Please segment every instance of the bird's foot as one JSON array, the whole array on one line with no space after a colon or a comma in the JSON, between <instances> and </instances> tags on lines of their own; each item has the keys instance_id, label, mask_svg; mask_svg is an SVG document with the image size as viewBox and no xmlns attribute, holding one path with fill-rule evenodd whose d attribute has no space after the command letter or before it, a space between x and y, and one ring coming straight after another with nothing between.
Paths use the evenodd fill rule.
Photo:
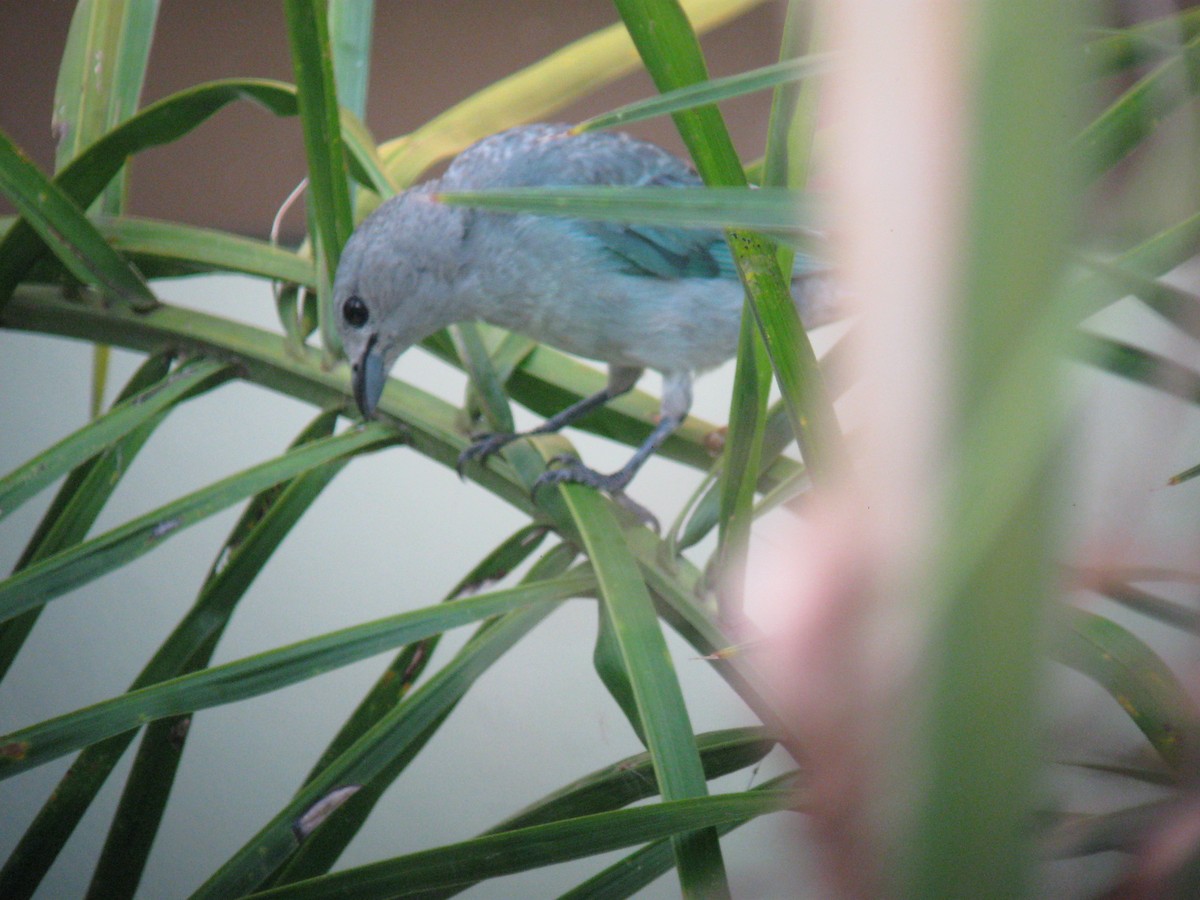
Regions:
<instances>
[{"instance_id":1,"label":"bird's foot","mask_svg":"<svg viewBox=\"0 0 1200 900\"><path fill-rule=\"evenodd\" d=\"M578 457L571 454L561 454L551 458L548 463L556 468L549 468L538 477L533 486L533 493L546 486L565 483L574 483L583 484L610 494L621 493L631 479L630 474L622 471L607 475L598 472L584 465Z\"/></svg>"},{"instance_id":2,"label":"bird's foot","mask_svg":"<svg viewBox=\"0 0 1200 900\"><path fill-rule=\"evenodd\" d=\"M598 472L586 466L574 455L561 455L552 458L549 462L561 464L556 468L548 469L539 476L533 485L531 493L535 498L539 490L547 486L570 483L587 485L607 494L619 505L631 512L634 516L657 533L661 531L658 521L652 513L625 494L624 489L632 478L632 473L623 470L607 475Z\"/></svg>"},{"instance_id":3,"label":"bird's foot","mask_svg":"<svg viewBox=\"0 0 1200 900\"><path fill-rule=\"evenodd\" d=\"M484 465L488 458L521 436L517 434L498 432L473 435L474 442L459 454L456 464L456 471L461 479L464 475L464 471L467 464L472 461L478 461Z\"/></svg>"}]
</instances>

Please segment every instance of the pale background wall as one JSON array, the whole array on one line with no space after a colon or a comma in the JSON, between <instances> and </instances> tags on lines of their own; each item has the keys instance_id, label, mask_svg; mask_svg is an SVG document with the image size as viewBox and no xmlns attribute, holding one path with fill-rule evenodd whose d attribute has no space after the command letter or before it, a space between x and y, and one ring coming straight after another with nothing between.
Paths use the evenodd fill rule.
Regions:
<instances>
[{"instance_id":1,"label":"pale background wall","mask_svg":"<svg viewBox=\"0 0 1200 900\"><path fill-rule=\"evenodd\" d=\"M636 741L591 671L594 612L590 602L574 601L553 615L474 688L437 737L381 803L370 825L342 860L349 865L465 838L565 782L638 750ZM256 582L217 652L221 662L328 630L431 603L522 519L493 497L406 449L397 447L356 461L331 485ZM383 656L280 693L197 715L175 794L140 895L147 898L185 896L284 802L382 664ZM50 605L0 695L0 731L7 731L121 691L187 607L237 512L232 510L180 534L163 549ZM1196 482L1166 490L1164 479L1198 460L1200 424L1191 408L1114 379L1079 370L1072 412L1080 427L1063 476L1078 485L1073 515L1094 524L1083 536L1100 550L1144 563L1194 567ZM368 122L380 138L404 132L474 90L613 19L607 2L380 1ZM304 172L296 124L242 108L226 111L181 144L140 157L134 167L133 211L263 236L278 203ZM102 530L281 450L315 411L250 385L231 384L178 410L156 434L97 525ZM291 78L278 4L165 0L146 100L222 74ZM86 421L88 348L67 341L0 331L0 471L6 471ZM53 79L72 3L36 3L0 2L0 125L49 167L48 120ZM748 826L724 841L737 897L796 897L808 881L788 820L778 817ZM1141 737L1094 686L1072 676L1048 704L1054 721L1052 755L1078 759L1115 746L1136 755ZM156 285L165 299L274 328L270 295L248 279L218 277ZM672 643L698 730L751 722L752 717L687 647ZM712 36L707 45L721 74L769 61L775 49L778 3ZM83 824L40 894L47 899L80 895L118 794L111 785ZM0 784L0 854L8 851L66 766L63 761ZM653 459L635 482L633 495L669 522L695 485L694 472ZM475 897L551 896L608 862L593 860L484 885ZM420 353L411 353L395 372L456 402L462 395L462 377ZM0 524L0 569L9 569L49 500L49 491ZM728 114L745 156L759 153L766 106L761 98L731 105ZM1088 797L1080 808L1102 809L1117 799L1108 780L1057 772L1056 795ZM700 381L695 410L709 420L725 420L731 375L728 367ZM562 116L574 120L651 92L647 79L635 76ZM1186 672L1194 672L1192 649L1170 632L1128 619ZM1100 865L1062 867L1053 896L1084 896ZM602 469L624 460L626 449L572 433L588 461ZM1195 366L1196 345L1146 327L1155 347ZM1120 328L1149 319L1128 303L1106 317ZM139 359L116 351L111 384L120 385ZM668 123L652 123L638 132L679 149ZM670 876L645 896L676 896ZM719 785L736 790L750 783L744 772ZM442 646L446 656L463 640L460 634Z\"/></svg>"}]
</instances>

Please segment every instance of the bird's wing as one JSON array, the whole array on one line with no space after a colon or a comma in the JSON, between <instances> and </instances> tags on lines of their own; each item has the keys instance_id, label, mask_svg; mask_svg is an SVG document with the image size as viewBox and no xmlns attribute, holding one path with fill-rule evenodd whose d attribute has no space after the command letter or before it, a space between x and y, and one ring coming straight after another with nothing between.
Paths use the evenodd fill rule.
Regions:
<instances>
[{"instance_id":1,"label":"bird's wing","mask_svg":"<svg viewBox=\"0 0 1200 900\"><path fill-rule=\"evenodd\" d=\"M688 229L597 221L580 223L583 229L597 240L626 273L661 278L736 278L736 268L722 233L714 229ZM646 168L624 183L632 186L682 190L702 186L699 177L681 161L670 155L663 153L647 160Z\"/></svg>"},{"instance_id":2,"label":"bird's wing","mask_svg":"<svg viewBox=\"0 0 1200 900\"><path fill-rule=\"evenodd\" d=\"M441 182L448 189L585 186L605 185L681 189L701 187L702 180L686 162L654 144L615 132L572 133L569 125L539 124L518 127L488 137L464 151L450 166ZM563 219L593 239L616 268L628 274L659 278L737 278L737 271L722 232L715 229L689 229ZM818 267L813 259L798 253L794 276L811 275Z\"/></svg>"}]
</instances>

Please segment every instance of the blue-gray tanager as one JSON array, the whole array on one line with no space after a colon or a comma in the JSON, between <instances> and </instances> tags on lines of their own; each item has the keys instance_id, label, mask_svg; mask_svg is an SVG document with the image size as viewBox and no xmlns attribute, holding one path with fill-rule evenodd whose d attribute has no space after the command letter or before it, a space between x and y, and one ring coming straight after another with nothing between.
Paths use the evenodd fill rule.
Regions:
<instances>
[{"instance_id":1,"label":"blue-gray tanager","mask_svg":"<svg viewBox=\"0 0 1200 900\"><path fill-rule=\"evenodd\" d=\"M663 385L659 423L623 468L604 476L575 461L544 473L534 487L570 480L620 495L641 465L684 420L692 402L692 374L718 365L736 352L744 294L721 231L636 226L525 214L496 213L439 203L435 192L533 186L614 185L683 188L700 186L700 179L686 163L657 146L614 132L572 134L569 126L542 124L519 127L488 137L459 154L441 178L422 184L386 201L358 227L344 248L334 284L335 318L352 368L355 400L364 416L372 416L393 363L411 345L454 322L478 318L575 354L609 363L608 384L601 392L580 400L525 434L484 434L460 456L459 467L487 457L518 437L555 431L632 388L647 367L662 372ZM800 311L807 326L832 318L835 298L825 277L807 277L801 264Z\"/></svg>"}]
</instances>

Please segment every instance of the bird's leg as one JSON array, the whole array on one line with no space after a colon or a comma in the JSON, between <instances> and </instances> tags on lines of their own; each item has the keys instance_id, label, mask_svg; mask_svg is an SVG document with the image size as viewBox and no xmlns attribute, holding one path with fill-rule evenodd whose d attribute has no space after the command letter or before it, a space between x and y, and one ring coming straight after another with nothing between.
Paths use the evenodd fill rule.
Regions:
<instances>
[{"instance_id":1,"label":"bird's leg","mask_svg":"<svg viewBox=\"0 0 1200 900\"><path fill-rule=\"evenodd\" d=\"M486 433L475 436L475 441L459 455L456 467L460 477L468 461L476 460L485 463L487 458L513 441L523 437L556 432L597 408L632 389L643 372L641 368L610 365L608 381L604 389L580 400L551 417L537 427L521 433Z\"/></svg>"},{"instance_id":2,"label":"bird's leg","mask_svg":"<svg viewBox=\"0 0 1200 900\"><path fill-rule=\"evenodd\" d=\"M645 462L683 422L691 405L691 377L689 372L667 372L663 378L663 394L659 421L648 437L624 466L612 474L601 474L585 466L577 460L569 461L562 467L547 471L538 478L533 487L534 494L540 487L567 482L588 485L615 496L620 495Z\"/></svg>"}]
</instances>

